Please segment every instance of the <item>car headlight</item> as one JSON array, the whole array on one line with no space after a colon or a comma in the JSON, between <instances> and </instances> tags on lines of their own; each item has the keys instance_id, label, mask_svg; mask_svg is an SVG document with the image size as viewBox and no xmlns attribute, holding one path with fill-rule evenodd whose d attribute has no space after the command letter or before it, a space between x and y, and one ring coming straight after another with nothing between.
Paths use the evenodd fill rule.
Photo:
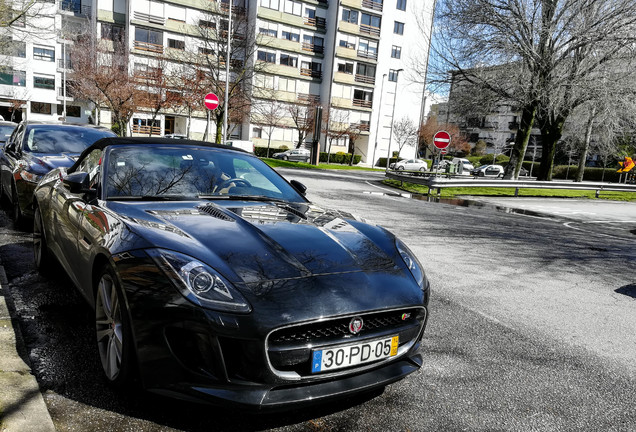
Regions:
<instances>
[{"instance_id":1,"label":"car headlight","mask_svg":"<svg viewBox=\"0 0 636 432\"><path fill-rule=\"evenodd\" d=\"M405 244L400 240L396 238L396 247L402 259L418 284L422 289L425 289L425 275L421 265L415 256Z\"/></svg>"},{"instance_id":2,"label":"car headlight","mask_svg":"<svg viewBox=\"0 0 636 432\"><path fill-rule=\"evenodd\" d=\"M193 303L202 307L221 311L247 313L251 311L251 307L245 298L224 278L217 272L207 265L191 257L176 252L160 249L151 249L146 251L162 271L167 275L183 296Z\"/></svg>"},{"instance_id":3,"label":"car headlight","mask_svg":"<svg viewBox=\"0 0 636 432\"><path fill-rule=\"evenodd\" d=\"M38 174L30 172L25 170L21 170L20 173L21 178L26 181L33 183L38 183L43 176L43 175Z\"/></svg>"}]
</instances>

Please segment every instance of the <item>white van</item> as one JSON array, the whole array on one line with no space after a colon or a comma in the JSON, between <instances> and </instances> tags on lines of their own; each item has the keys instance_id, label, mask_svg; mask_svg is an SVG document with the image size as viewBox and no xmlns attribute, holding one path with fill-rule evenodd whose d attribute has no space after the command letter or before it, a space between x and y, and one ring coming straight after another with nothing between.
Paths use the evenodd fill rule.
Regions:
<instances>
[{"instance_id":1,"label":"white van","mask_svg":"<svg viewBox=\"0 0 636 432\"><path fill-rule=\"evenodd\" d=\"M454 159L450 162L453 164L457 164L458 165L457 170L457 174L464 175L470 175L470 171L474 169L474 167L470 162L468 159L462 158L452 158Z\"/></svg>"},{"instance_id":2,"label":"white van","mask_svg":"<svg viewBox=\"0 0 636 432\"><path fill-rule=\"evenodd\" d=\"M255 146L254 146L253 142L245 140L229 140L231 141L226 141L225 144L231 147L238 148L246 151L253 154L255 150Z\"/></svg>"}]
</instances>

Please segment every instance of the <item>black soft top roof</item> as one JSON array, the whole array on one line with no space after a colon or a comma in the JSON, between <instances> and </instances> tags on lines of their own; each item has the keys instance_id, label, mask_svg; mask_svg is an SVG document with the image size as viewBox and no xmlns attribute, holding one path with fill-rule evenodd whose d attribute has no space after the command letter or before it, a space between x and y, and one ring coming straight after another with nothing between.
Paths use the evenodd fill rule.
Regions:
<instances>
[{"instance_id":1,"label":"black soft top roof","mask_svg":"<svg viewBox=\"0 0 636 432\"><path fill-rule=\"evenodd\" d=\"M117 145L138 145L157 144L183 146L192 146L217 148L227 150L240 152L250 154L246 151L239 148L235 148L225 145L217 144L203 141L184 139L159 138L147 137L106 137L98 140L90 146L85 149L80 155L77 161L73 166L69 168L69 171L74 171L79 162L83 159L85 155L96 149L102 150L107 147Z\"/></svg>"}]
</instances>

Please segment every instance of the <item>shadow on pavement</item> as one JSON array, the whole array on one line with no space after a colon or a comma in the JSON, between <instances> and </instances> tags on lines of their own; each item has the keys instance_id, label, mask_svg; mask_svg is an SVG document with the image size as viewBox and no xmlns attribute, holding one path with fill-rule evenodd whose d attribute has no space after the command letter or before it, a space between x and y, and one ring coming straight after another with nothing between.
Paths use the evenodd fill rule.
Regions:
<instances>
[{"instance_id":1,"label":"shadow on pavement","mask_svg":"<svg viewBox=\"0 0 636 432\"><path fill-rule=\"evenodd\" d=\"M622 287L615 290L616 293L625 295L634 298L636 298L636 284L629 284L631 285L626 285Z\"/></svg>"}]
</instances>

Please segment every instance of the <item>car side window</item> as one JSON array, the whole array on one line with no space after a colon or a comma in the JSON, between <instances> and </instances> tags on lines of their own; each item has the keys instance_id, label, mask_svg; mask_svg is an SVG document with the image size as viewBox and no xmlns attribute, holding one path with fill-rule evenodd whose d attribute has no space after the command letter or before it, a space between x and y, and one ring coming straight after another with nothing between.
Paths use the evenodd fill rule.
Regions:
<instances>
[{"instance_id":1,"label":"car side window","mask_svg":"<svg viewBox=\"0 0 636 432\"><path fill-rule=\"evenodd\" d=\"M100 149L95 149L87 155L80 163L76 171L79 172L85 172L89 174L89 184L90 188L94 188L98 186L100 179L101 163L103 151Z\"/></svg>"}]
</instances>

